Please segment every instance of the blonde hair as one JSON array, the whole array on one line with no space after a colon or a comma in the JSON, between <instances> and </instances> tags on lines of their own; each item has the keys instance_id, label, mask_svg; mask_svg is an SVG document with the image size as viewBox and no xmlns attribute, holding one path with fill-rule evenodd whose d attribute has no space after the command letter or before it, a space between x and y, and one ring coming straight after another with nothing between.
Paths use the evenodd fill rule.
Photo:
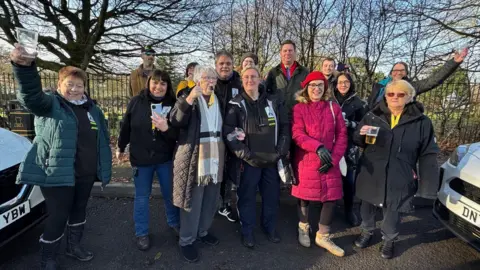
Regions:
<instances>
[{"instance_id":1,"label":"blonde hair","mask_svg":"<svg viewBox=\"0 0 480 270\"><path fill-rule=\"evenodd\" d=\"M300 103L307 103L311 102L311 100L308 94L308 84L306 87L301 90L296 92L295 96L295 100L299 102ZM326 101L330 100L332 96L331 93L331 91L328 87L326 91L325 90L321 98L322 101ZM326 87L325 84L324 87Z\"/></svg>"},{"instance_id":2,"label":"blonde hair","mask_svg":"<svg viewBox=\"0 0 480 270\"><path fill-rule=\"evenodd\" d=\"M243 77L244 73L249 70L253 70L252 69L256 71L259 77L261 78L261 74L258 68L254 65L249 65L245 67L241 72L241 77Z\"/></svg>"},{"instance_id":3,"label":"blonde hair","mask_svg":"<svg viewBox=\"0 0 480 270\"><path fill-rule=\"evenodd\" d=\"M393 81L387 84L384 94L385 95L389 92L394 89L397 89L402 91L407 94L408 98L406 102L407 103L412 103L414 99L416 94L416 90L414 88L408 81L404 80L396 80L398 81Z\"/></svg>"}]
</instances>

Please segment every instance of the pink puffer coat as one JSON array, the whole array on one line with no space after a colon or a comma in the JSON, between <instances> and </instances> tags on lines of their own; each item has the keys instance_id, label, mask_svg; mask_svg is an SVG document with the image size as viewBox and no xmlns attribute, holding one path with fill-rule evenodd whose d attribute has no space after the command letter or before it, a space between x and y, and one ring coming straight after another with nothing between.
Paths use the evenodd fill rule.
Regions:
<instances>
[{"instance_id":1,"label":"pink puffer coat","mask_svg":"<svg viewBox=\"0 0 480 270\"><path fill-rule=\"evenodd\" d=\"M335 103L333 104L336 126L335 125L329 101L320 101L318 102L299 103L293 107L292 132L293 139L296 145L296 150L293 163L296 176L299 182L297 186L292 186L292 195L298 198L311 201L319 201L323 202L341 199L343 195L342 186L342 179L340 169L338 165L346 150L347 146L347 129L342 114L341 108ZM321 166L321 162L316 153L317 148L322 145L331 152L334 167L324 174L317 171Z\"/></svg>"}]
</instances>

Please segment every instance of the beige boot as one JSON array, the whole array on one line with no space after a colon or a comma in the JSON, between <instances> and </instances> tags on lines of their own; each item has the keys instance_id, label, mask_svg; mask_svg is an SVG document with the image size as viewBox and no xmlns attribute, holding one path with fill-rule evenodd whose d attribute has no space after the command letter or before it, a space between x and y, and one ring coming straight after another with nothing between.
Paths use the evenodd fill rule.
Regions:
<instances>
[{"instance_id":1,"label":"beige boot","mask_svg":"<svg viewBox=\"0 0 480 270\"><path fill-rule=\"evenodd\" d=\"M344 250L335 244L331 239L331 235L329 234L321 234L317 231L315 242L318 246L323 248L327 250L334 255L339 257L343 257L345 254Z\"/></svg>"},{"instance_id":2,"label":"beige boot","mask_svg":"<svg viewBox=\"0 0 480 270\"><path fill-rule=\"evenodd\" d=\"M305 247L310 247L311 245L310 234L310 227L309 223L307 223L299 222L298 233L298 240L301 245Z\"/></svg>"}]
</instances>

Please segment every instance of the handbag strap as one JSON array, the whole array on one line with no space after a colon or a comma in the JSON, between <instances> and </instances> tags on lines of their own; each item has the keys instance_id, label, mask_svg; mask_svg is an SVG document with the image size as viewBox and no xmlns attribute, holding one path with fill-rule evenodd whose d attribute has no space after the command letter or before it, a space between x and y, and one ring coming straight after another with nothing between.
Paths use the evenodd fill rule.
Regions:
<instances>
[{"instance_id":1,"label":"handbag strap","mask_svg":"<svg viewBox=\"0 0 480 270\"><path fill-rule=\"evenodd\" d=\"M333 117L334 125L334 131L336 127L336 119L332 103L332 101L330 101L330 109ZM335 131L334 134L334 138L333 143L335 143Z\"/></svg>"}]
</instances>

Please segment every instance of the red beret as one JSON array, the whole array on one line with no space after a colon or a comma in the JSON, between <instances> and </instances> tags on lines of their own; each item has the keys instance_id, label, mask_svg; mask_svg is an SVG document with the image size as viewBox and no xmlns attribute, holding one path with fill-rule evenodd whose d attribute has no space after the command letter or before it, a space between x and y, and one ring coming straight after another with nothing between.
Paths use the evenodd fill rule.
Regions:
<instances>
[{"instance_id":1,"label":"red beret","mask_svg":"<svg viewBox=\"0 0 480 270\"><path fill-rule=\"evenodd\" d=\"M302 89L306 87L311 81L318 80L322 80L324 83L324 90L327 91L328 87L328 82L326 78L321 71L313 71L307 75L305 79L301 84Z\"/></svg>"}]
</instances>

